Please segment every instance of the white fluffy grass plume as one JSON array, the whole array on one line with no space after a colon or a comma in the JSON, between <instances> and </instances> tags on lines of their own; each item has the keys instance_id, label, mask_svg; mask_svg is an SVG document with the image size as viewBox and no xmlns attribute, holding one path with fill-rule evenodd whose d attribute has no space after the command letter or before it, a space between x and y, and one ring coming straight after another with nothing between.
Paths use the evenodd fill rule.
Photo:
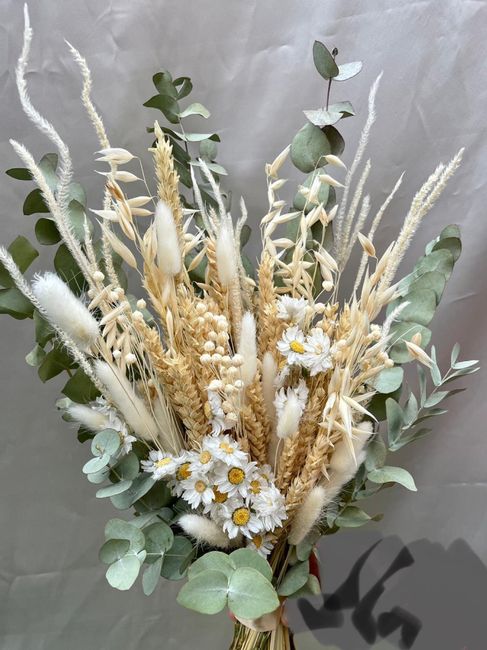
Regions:
<instances>
[{"instance_id":1,"label":"white fluffy grass plume","mask_svg":"<svg viewBox=\"0 0 487 650\"><path fill-rule=\"evenodd\" d=\"M55 273L47 272L42 275L37 275L34 279L32 286L33 292L46 313L49 322L63 330L82 351L88 351L95 342L99 334L98 323L84 304L78 299L64 282Z\"/></svg>"},{"instance_id":2,"label":"white fluffy grass plume","mask_svg":"<svg viewBox=\"0 0 487 650\"><path fill-rule=\"evenodd\" d=\"M182 266L182 261L178 235L171 208L164 202L164 201L159 200L156 207L155 216L154 220L157 244L157 261L160 269L166 276L174 276L180 273Z\"/></svg>"}]
</instances>

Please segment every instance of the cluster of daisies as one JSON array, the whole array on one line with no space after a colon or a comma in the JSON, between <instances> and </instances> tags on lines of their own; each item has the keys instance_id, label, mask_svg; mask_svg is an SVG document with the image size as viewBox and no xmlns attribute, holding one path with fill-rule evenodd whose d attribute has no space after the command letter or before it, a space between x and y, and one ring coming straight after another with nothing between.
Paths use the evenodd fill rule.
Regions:
<instances>
[{"instance_id":1,"label":"cluster of daisies","mask_svg":"<svg viewBox=\"0 0 487 650\"><path fill-rule=\"evenodd\" d=\"M274 483L274 477L270 466L258 466L240 447L237 441L225 434L213 434L203 438L200 450L182 452L178 457L155 450L151 451L147 461L141 461L144 471L151 473L154 480L165 480L174 495L182 498L194 509L210 517L225 532L229 539L238 543L242 537L246 538L247 544L265 556L271 552L274 539L273 531L281 527L286 517L285 499Z\"/></svg>"}]
</instances>

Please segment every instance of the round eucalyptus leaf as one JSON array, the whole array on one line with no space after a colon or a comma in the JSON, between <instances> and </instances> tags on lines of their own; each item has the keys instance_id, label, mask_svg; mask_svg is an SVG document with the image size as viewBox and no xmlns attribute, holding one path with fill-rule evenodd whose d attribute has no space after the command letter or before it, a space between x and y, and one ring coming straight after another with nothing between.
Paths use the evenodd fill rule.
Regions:
<instances>
[{"instance_id":1,"label":"round eucalyptus leaf","mask_svg":"<svg viewBox=\"0 0 487 650\"><path fill-rule=\"evenodd\" d=\"M69 185L69 196L71 201L75 201L79 203L82 207L86 206L86 193L83 187L77 182L74 182Z\"/></svg>"},{"instance_id":2,"label":"round eucalyptus leaf","mask_svg":"<svg viewBox=\"0 0 487 650\"><path fill-rule=\"evenodd\" d=\"M435 251L444 249L449 250L453 257L454 263L458 260L461 254L462 248L462 244L460 239L456 237L445 237L447 238L442 238L434 245L432 250Z\"/></svg>"},{"instance_id":3,"label":"round eucalyptus leaf","mask_svg":"<svg viewBox=\"0 0 487 650\"><path fill-rule=\"evenodd\" d=\"M439 250L433 251L431 253L420 258L413 270L413 274L418 277L423 274L430 271L436 271L442 273L447 280L450 277L454 263L453 254L448 250L443 249Z\"/></svg>"},{"instance_id":4,"label":"round eucalyptus leaf","mask_svg":"<svg viewBox=\"0 0 487 650\"><path fill-rule=\"evenodd\" d=\"M163 559L161 556L156 561L148 566L144 572L142 578L142 583L144 594L147 596L151 595L154 591L157 585L160 575Z\"/></svg>"},{"instance_id":5,"label":"round eucalyptus leaf","mask_svg":"<svg viewBox=\"0 0 487 650\"><path fill-rule=\"evenodd\" d=\"M56 226L55 222L49 218L42 217L37 220L35 227L35 234L37 239L40 244L45 245L53 245L57 243L61 240L61 237Z\"/></svg>"},{"instance_id":6,"label":"round eucalyptus leaf","mask_svg":"<svg viewBox=\"0 0 487 650\"><path fill-rule=\"evenodd\" d=\"M354 77L361 71L362 67L362 61L356 61L354 62L347 63L338 66L339 71L338 75L334 77L334 81L344 81Z\"/></svg>"},{"instance_id":7,"label":"round eucalyptus leaf","mask_svg":"<svg viewBox=\"0 0 487 650\"><path fill-rule=\"evenodd\" d=\"M328 110L321 108L322 109L305 110L303 111L306 117L310 123L321 128L322 127L332 125L338 122L342 117L342 113L338 111Z\"/></svg>"},{"instance_id":8,"label":"round eucalyptus leaf","mask_svg":"<svg viewBox=\"0 0 487 650\"><path fill-rule=\"evenodd\" d=\"M108 454L104 454L97 457L91 459L84 465L82 469L83 473L88 474L93 474L99 472L107 466L110 460L110 456Z\"/></svg>"},{"instance_id":9,"label":"round eucalyptus leaf","mask_svg":"<svg viewBox=\"0 0 487 650\"><path fill-rule=\"evenodd\" d=\"M316 204L307 203L307 197L300 192L297 192L294 199L293 204L294 210L309 212ZM326 206L330 192L330 187L328 184L322 183L319 190L317 198L318 202ZM316 177L324 172L323 168L319 168L308 175L302 185L306 188L310 189ZM299 221L297 219L292 222L297 232L297 228L299 227Z\"/></svg>"},{"instance_id":10,"label":"round eucalyptus leaf","mask_svg":"<svg viewBox=\"0 0 487 650\"><path fill-rule=\"evenodd\" d=\"M331 150L331 154L338 156L342 154L345 148L345 142L343 138L337 129L333 126L326 126L323 130L329 142Z\"/></svg>"},{"instance_id":11,"label":"round eucalyptus leaf","mask_svg":"<svg viewBox=\"0 0 487 650\"><path fill-rule=\"evenodd\" d=\"M279 599L275 590L270 581L265 578L261 573L254 569L249 567L242 567L237 569L230 578L228 585L228 605L233 614L240 618L255 619L273 611L279 607Z\"/></svg>"},{"instance_id":12,"label":"round eucalyptus leaf","mask_svg":"<svg viewBox=\"0 0 487 650\"><path fill-rule=\"evenodd\" d=\"M83 205L77 200L74 199L70 201L68 208L68 217L74 234L78 241L84 242L85 238L85 223L87 224L88 232L92 234L94 229L92 221L86 216Z\"/></svg>"},{"instance_id":13,"label":"round eucalyptus leaf","mask_svg":"<svg viewBox=\"0 0 487 650\"><path fill-rule=\"evenodd\" d=\"M112 484L103 488L99 489L96 493L96 498L104 498L111 497L115 495L120 494L126 491L131 486L132 482L131 480L124 480Z\"/></svg>"},{"instance_id":14,"label":"round eucalyptus leaf","mask_svg":"<svg viewBox=\"0 0 487 650\"><path fill-rule=\"evenodd\" d=\"M313 171L318 167L326 163L325 156L331 153L331 148L327 137L323 131L318 127L310 123L306 123L298 132L294 137L291 146L291 158L294 165L301 171L305 173L309 173Z\"/></svg>"},{"instance_id":15,"label":"round eucalyptus leaf","mask_svg":"<svg viewBox=\"0 0 487 650\"><path fill-rule=\"evenodd\" d=\"M368 479L375 483L382 484L392 482L398 483L412 491L418 491L413 478L409 472L403 468L397 467L385 466L373 470L368 473Z\"/></svg>"},{"instance_id":16,"label":"round eucalyptus leaf","mask_svg":"<svg viewBox=\"0 0 487 650\"><path fill-rule=\"evenodd\" d=\"M200 156L207 159L211 161L215 159L217 154L217 146L215 142L211 140L207 139L199 142L199 148Z\"/></svg>"},{"instance_id":17,"label":"round eucalyptus leaf","mask_svg":"<svg viewBox=\"0 0 487 650\"><path fill-rule=\"evenodd\" d=\"M162 481L153 481L153 484L148 492L143 495L141 499L135 502L136 507L139 512L145 512L157 510L170 504L173 499L170 489L168 487L166 482Z\"/></svg>"},{"instance_id":18,"label":"round eucalyptus leaf","mask_svg":"<svg viewBox=\"0 0 487 650\"><path fill-rule=\"evenodd\" d=\"M97 456L101 456L105 454L112 456L118 451L121 445L121 442L119 433L112 429L106 429L96 434L92 441L91 448L93 455Z\"/></svg>"},{"instance_id":19,"label":"round eucalyptus leaf","mask_svg":"<svg viewBox=\"0 0 487 650\"><path fill-rule=\"evenodd\" d=\"M104 482L109 476L110 470L108 466L99 471L95 473L91 473L87 475L88 481L93 484L100 484Z\"/></svg>"},{"instance_id":20,"label":"round eucalyptus leaf","mask_svg":"<svg viewBox=\"0 0 487 650\"><path fill-rule=\"evenodd\" d=\"M165 522L157 522L144 529L145 542L145 549L147 553L147 558L148 563L154 562L159 558L163 557L167 550L169 550L173 544L174 540L174 535L170 527Z\"/></svg>"},{"instance_id":21,"label":"round eucalyptus leaf","mask_svg":"<svg viewBox=\"0 0 487 650\"><path fill-rule=\"evenodd\" d=\"M137 553L143 550L145 546L145 538L144 534L137 526L130 522L119 519L113 519L108 521L105 527L105 535L106 539L119 539L128 540L130 543L130 549L132 552Z\"/></svg>"},{"instance_id":22,"label":"round eucalyptus leaf","mask_svg":"<svg viewBox=\"0 0 487 650\"><path fill-rule=\"evenodd\" d=\"M278 592L280 596L290 596L303 587L307 583L309 572L309 564L307 560L303 562L299 562L289 569L278 588Z\"/></svg>"},{"instance_id":23,"label":"round eucalyptus leaf","mask_svg":"<svg viewBox=\"0 0 487 650\"><path fill-rule=\"evenodd\" d=\"M138 576L140 569L140 561L135 555L127 555L113 563L108 569L106 573L106 577L109 583L113 588L124 591L129 589L134 583Z\"/></svg>"},{"instance_id":24,"label":"round eucalyptus leaf","mask_svg":"<svg viewBox=\"0 0 487 650\"><path fill-rule=\"evenodd\" d=\"M403 297L395 301L388 306L387 312L390 313L398 306L406 302L408 303L397 316L396 320L400 322L403 321L418 323L425 326L430 323L434 315L437 306L436 293L431 289L419 289L413 290L411 287L407 294Z\"/></svg>"},{"instance_id":25,"label":"round eucalyptus leaf","mask_svg":"<svg viewBox=\"0 0 487 650\"><path fill-rule=\"evenodd\" d=\"M394 324L391 328L391 340L392 346L388 354L395 363L402 364L411 361L411 358L404 341L410 341L416 333L420 333L422 338L420 347L424 348L428 345L431 339L431 330L419 324L410 322L400 322Z\"/></svg>"},{"instance_id":26,"label":"round eucalyptus leaf","mask_svg":"<svg viewBox=\"0 0 487 650\"><path fill-rule=\"evenodd\" d=\"M161 576L170 580L179 580L184 577L194 554L194 548L190 540L182 536L175 536L173 545L165 554L161 571Z\"/></svg>"},{"instance_id":27,"label":"round eucalyptus leaf","mask_svg":"<svg viewBox=\"0 0 487 650\"><path fill-rule=\"evenodd\" d=\"M339 74L339 69L331 53L323 43L319 41L315 41L313 47L313 58L316 69L323 78L327 80L334 78Z\"/></svg>"},{"instance_id":28,"label":"round eucalyptus leaf","mask_svg":"<svg viewBox=\"0 0 487 650\"><path fill-rule=\"evenodd\" d=\"M437 271L430 271L416 278L417 279L412 278L408 282L408 278L405 278L400 284L400 292L407 296L408 291L414 291L427 289L433 291L434 291L437 305L439 303L446 284L446 279L444 275Z\"/></svg>"},{"instance_id":29,"label":"round eucalyptus leaf","mask_svg":"<svg viewBox=\"0 0 487 650\"><path fill-rule=\"evenodd\" d=\"M100 561L106 564L110 564L124 557L128 551L131 543L127 540L117 539L110 539L104 543L99 552L99 557Z\"/></svg>"},{"instance_id":30,"label":"round eucalyptus leaf","mask_svg":"<svg viewBox=\"0 0 487 650\"><path fill-rule=\"evenodd\" d=\"M139 472L139 460L135 452L131 451L129 453L123 456L120 460L112 469L113 474L121 480L130 480L134 479L138 476Z\"/></svg>"},{"instance_id":31,"label":"round eucalyptus leaf","mask_svg":"<svg viewBox=\"0 0 487 650\"><path fill-rule=\"evenodd\" d=\"M352 528L359 527L371 520L371 517L357 506L347 506L339 515L335 520L336 525L339 527L348 527Z\"/></svg>"},{"instance_id":32,"label":"round eucalyptus leaf","mask_svg":"<svg viewBox=\"0 0 487 650\"><path fill-rule=\"evenodd\" d=\"M370 384L377 392L385 394L391 393L397 390L402 385L404 373L403 369L398 366L390 368L386 368L373 378L373 380Z\"/></svg>"},{"instance_id":33,"label":"round eucalyptus leaf","mask_svg":"<svg viewBox=\"0 0 487 650\"><path fill-rule=\"evenodd\" d=\"M378 434L372 438L367 446L366 455L365 466L368 472L384 465L387 455L387 448L381 436Z\"/></svg>"},{"instance_id":34,"label":"round eucalyptus leaf","mask_svg":"<svg viewBox=\"0 0 487 650\"><path fill-rule=\"evenodd\" d=\"M237 566L232 561L229 555L219 551L212 551L207 553L206 553L199 558L189 567L188 574L189 579L191 580L196 576L204 571L213 570L223 573L229 578Z\"/></svg>"},{"instance_id":35,"label":"round eucalyptus leaf","mask_svg":"<svg viewBox=\"0 0 487 650\"><path fill-rule=\"evenodd\" d=\"M231 553L229 557L230 561L236 570L237 569L243 567L249 567L255 569L264 576L267 580L271 581L273 574L272 569L267 560L260 555L257 551L246 548L241 548Z\"/></svg>"},{"instance_id":36,"label":"round eucalyptus leaf","mask_svg":"<svg viewBox=\"0 0 487 650\"><path fill-rule=\"evenodd\" d=\"M227 604L228 582L226 575L218 571L210 570L206 570L197 575L183 586L177 597L177 602L181 605L189 609L205 614L215 614L223 610Z\"/></svg>"}]
</instances>

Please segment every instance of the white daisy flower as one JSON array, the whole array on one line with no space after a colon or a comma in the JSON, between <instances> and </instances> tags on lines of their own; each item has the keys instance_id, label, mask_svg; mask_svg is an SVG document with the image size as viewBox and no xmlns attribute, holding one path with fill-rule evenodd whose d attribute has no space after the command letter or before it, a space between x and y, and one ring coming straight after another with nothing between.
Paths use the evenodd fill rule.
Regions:
<instances>
[{"instance_id":1,"label":"white daisy flower","mask_svg":"<svg viewBox=\"0 0 487 650\"><path fill-rule=\"evenodd\" d=\"M132 449L132 444L137 441L137 438L123 431L119 431L120 436L122 444L121 451L121 455L125 455L129 453Z\"/></svg>"},{"instance_id":2,"label":"white daisy flower","mask_svg":"<svg viewBox=\"0 0 487 650\"><path fill-rule=\"evenodd\" d=\"M248 461L248 455L240 449L238 443L228 435L217 435L207 436L204 438L203 447L214 455L215 458L228 465L233 465L238 466L244 464Z\"/></svg>"},{"instance_id":3,"label":"white daisy flower","mask_svg":"<svg viewBox=\"0 0 487 650\"><path fill-rule=\"evenodd\" d=\"M330 341L328 336L319 328L314 328L311 331L304 344L305 352L302 359L302 364L310 371L310 375L314 376L320 372L324 372L333 367L330 351Z\"/></svg>"},{"instance_id":4,"label":"white daisy flower","mask_svg":"<svg viewBox=\"0 0 487 650\"><path fill-rule=\"evenodd\" d=\"M280 527L287 516L286 511L284 498L282 494L273 484L264 489L252 499L252 506L263 525L264 530L269 531L273 531L276 527Z\"/></svg>"},{"instance_id":5,"label":"white daisy flower","mask_svg":"<svg viewBox=\"0 0 487 650\"><path fill-rule=\"evenodd\" d=\"M284 295L279 297L277 306L278 310L278 318L298 325L303 321L308 303L306 299L302 297L299 299Z\"/></svg>"},{"instance_id":6,"label":"white daisy flower","mask_svg":"<svg viewBox=\"0 0 487 650\"><path fill-rule=\"evenodd\" d=\"M208 390L207 392L208 398L208 402L210 406L211 414L212 433L216 434L220 434L222 431L227 430L233 427L235 423L227 419L222 407L222 400L220 396L216 391Z\"/></svg>"},{"instance_id":7,"label":"white daisy flower","mask_svg":"<svg viewBox=\"0 0 487 650\"><path fill-rule=\"evenodd\" d=\"M189 479L182 481L181 485L183 488L182 498L185 500L195 509L202 505L208 506L214 499L214 493L211 485L206 476L193 473Z\"/></svg>"},{"instance_id":8,"label":"white daisy flower","mask_svg":"<svg viewBox=\"0 0 487 650\"><path fill-rule=\"evenodd\" d=\"M275 543L275 539L274 535L267 533L261 533L253 536L252 538L248 539L246 546L251 549L255 550L264 557L267 557L272 551L274 547Z\"/></svg>"},{"instance_id":9,"label":"white daisy flower","mask_svg":"<svg viewBox=\"0 0 487 650\"><path fill-rule=\"evenodd\" d=\"M213 495L213 500L211 503L204 506L204 513L207 514L209 513L212 518L217 522L223 523L226 515L226 508L225 504L228 502L229 498L228 494L220 491L216 485L212 485Z\"/></svg>"},{"instance_id":10,"label":"white daisy flower","mask_svg":"<svg viewBox=\"0 0 487 650\"><path fill-rule=\"evenodd\" d=\"M301 378L295 387L285 388L287 389L282 388L278 391L276 393L274 404L277 416L279 418L290 396L293 395L297 400L303 412L306 405L309 391L305 381Z\"/></svg>"},{"instance_id":11,"label":"white daisy flower","mask_svg":"<svg viewBox=\"0 0 487 650\"><path fill-rule=\"evenodd\" d=\"M178 458L173 480L167 483L174 497L175 496L181 497L185 488L184 482L191 478L193 474L191 467L191 461L187 459L192 456L189 454L183 454Z\"/></svg>"},{"instance_id":12,"label":"white daisy flower","mask_svg":"<svg viewBox=\"0 0 487 650\"><path fill-rule=\"evenodd\" d=\"M262 531L262 522L251 510L244 502L232 499L227 502L225 509L226 518L223 524L223 529L227 534L230 539L234 539L240 533L249 538Z\"/></svg>"},{"instance_id":13,"label":"white daisy flower","mask_svg":"<svg viewBox=\"0 0 487 650\"><path fill-rule=\"evenodd\" d=\"M287 362L289 365L300 364L302 363L302 358L305 351L305 336L301 329L297 326L293 326L287 328L284 332L281 339L277 344L277 347L281 354L287 358Z\"/></svg>"},{"instance_id":14,"label":"white daisy flower","mask_svg":"<svg viewBox=\"0 0 487 650\"><path fill-rule=\"evenodd\" d=\"M260 476L266 483L267 484L274 482L275 478L272 468L270 464L266 464L259 466L258 471L258 472Z\"/></svg>"},{"instance_id":15,"label":"white daisy flower","mask_svg":"<svg viewBox=\"0 0 487 650\"><path fill-rule=\"evenodd\" d=\"M152 478L155 480L159 480L163 478L173 476L178 469L179 460L172 456L164 453L158 450L151 450L149 456L149 460L145 460L141 461L141 465L144 471L148 473L152 473Z\"/></svg>"},{"instance_id":16,"label":"white daisy flower","mask_svg":"<svg viewBox=\"0 0 487 650\"><path fill-rule=\"evenodd\" d=\"M285 383L291 372L291 366L286 364L282 368L277 374L274 381L274 385L276 389L280 389Z\"/></svg>"},{"instance_id":17,"label":"white daisy flower","mask_svg":"<svg viewBox=\"0 0 487 650\"><path fill-rule=\"evenodd\" d=\"M217 470L215 474L215 484L221 492L228 494L231 497L239 495L245 499L251 492L251 482L258 479L256 470L257 462L248 462L244 464L231 465L222 464Z\"/></svg>"},{"instance_id":18,"label":"white daisy flower","mask_svg":"<svg viewBox=\"0 0 487 650\"><path fill-rule=\"evenodd\" d=\"M217 460L213 453L208 449L202 447L200 451L196 451L191 454L191 469L197 473L206 474L211 471L214 467Z\"/></svg>"}]
</instances>

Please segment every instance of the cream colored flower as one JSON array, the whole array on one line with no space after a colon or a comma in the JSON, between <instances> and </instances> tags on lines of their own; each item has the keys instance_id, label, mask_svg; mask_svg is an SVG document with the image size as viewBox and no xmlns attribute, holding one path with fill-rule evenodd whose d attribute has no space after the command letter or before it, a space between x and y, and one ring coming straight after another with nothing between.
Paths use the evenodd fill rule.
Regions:
<instances>
[{"instance_id":1,"label":"cream colored flower","mask_svg":"<svg viewBox=\"0 0 487 650\"><path fill-rule=\"evenodd\" d=\"M305 298L294 298L284 295L279 297L277 306L278 310L278 318L282 320L288 321L291 323L299 325L303 320L305 315L308 302Z\"/></svg>"},{"instance_id":2,"label":"cream colored flower","mask_svg":"<svg viewBox=\"0 0 487 650\"><path fill-rule=\"evenodd\" d=\"M277 347L280 353L287 358L288 364L292 365L297 364L301 364L303 359L303 355L305 352L305 336L301 329L297 326L293 326L286 329L283 334L281 340L277 343Z\"/></svg>"},{"instance_id":3,"label":"cream colored flower","mask_svg":"<svg viewBox=\"0 0 487 650\"><path fill-rule=\"evenodd\" d=\"M321 372L325 372L333 366L330 351L330 341L328 336L319 328L314 328L306 339L304 346L305 350L302 359L302 363L309 371L312 377Z\"/></svg>"}]
</instances>

